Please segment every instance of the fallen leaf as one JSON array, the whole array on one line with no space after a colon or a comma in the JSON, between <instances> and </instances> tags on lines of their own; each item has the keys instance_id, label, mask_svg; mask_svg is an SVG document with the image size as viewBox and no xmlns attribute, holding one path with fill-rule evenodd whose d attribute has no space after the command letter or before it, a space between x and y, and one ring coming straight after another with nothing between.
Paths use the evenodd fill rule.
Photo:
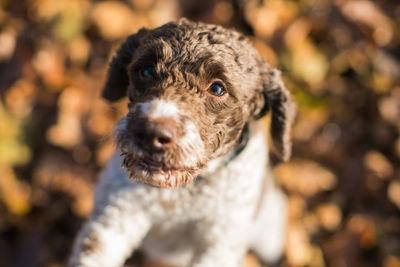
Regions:
<instances>
[{"instance_id":1,"label":"fallen leaf","mask_svg":"<svg viewBox=\"0 0 400 267\"><path fill-rule=\"evenodd\" d=\"M30 187L27 183L19 181L15 175L13 169L6 165L0 163L0 171L1 175L0 184L0 193L1 199L4 203L8 210L13 213L18 215L25 214L29 212L31 208L30 199Z\"/></svg>"},{"instance_id":2,"label":"fallen leaf","mask_svg":"<svg viewBox=\"0 0 400 267\"><path fill-rule=\"evenodd\" d=\"M294 267L307 265L310 263L313 253L313 249L311 245L307 234L305 230L302 226L298 224L288 226L288 231L286 249L286 253L287 259L290 265Z\"/></svg>"},{"instance_id":3,"label":"fallen leaf","mask_svg":"<svg viewBox=\"0 0 400 267\"><path fill-rule=\"evenodd\" d=\"M390 177L393 173L393 168L386 156L381 153L377 151L371 151L367 152L364 158L364 163L367 168L368 169L373 172L379 177L382 178L386 178Z\"/></svg>"},{"instance_id":4,"label":"fallen leaf","mask_svg":"<svg viewBox=\"0 0 400 267\"><path fill-rule=\"evenodd\" d=\"M395 181L391 181L388 187L387 192L387 196L392 203L396 205L399 210L400 208L400 181L394 180Z\"/></svg>"},{"instance_id":5,"label":"fallen leaf","mask_svg":"<svg viewBox=\"0 0 400 267\"><path fill-rule=\"evenodd\" d=\"M275 168L274 172L277 179L279 183L292 192L298 192L306 196L310 196L314 195L319 192L333 189L336 186L337 180L336 176L329 170L318 163L313 161L302 159L295 159L288 163L280 164Z\"/></svg>"},{"instance_id":6,"label":"fallen leaf","mask_svg":"<svg viewBox=\"0 0 400 267\"><path fill-rule=\"evenodd\" d=\"M367 25L373 29L373 37L376 43L381 46L385 46L392 40L393 36L393 27L391 21L379 8L375 2L367 0L355 0L353 1L337 1L340 2L344 2L339 5L344 15L350 19L355 21L359 23Z\"/></svg>"},{"instance_id":7,"label":"fallen leaf","mask_svg":"<svg viewBox=\"0 0 400 267\"><path fill-rule=\"evenodd\" d=\"M93 22L97 27L101 34L105 39L112 40L120 39L124 37L137 31L137 30L144 25L139 25L136 20L136 15L129 6L121 2L111 1L104 1L95 3L91 16Z\"/></svg>"},{"instance_id":8,"label":"fallen leaf","mask_svg":"<svg viewBox=\"0 0 400 267\"><path fill-rule=\"evenodd\" d=\"M389 255L388 257L387 255L383 261L383 267L400 267L400 258L396 256L392 255Z\"/></svg>"},{"instance_id":9,"label":"fallen leaf","mask_svg":"<svg viewBox=\"0 0 400 267\"><path fill-rule=\"evenodd\" d=\"M329 231L333 231L338 228L342 220L342 214L341 210L337 205L333 204L322 204L318 206L316 210L316 214L319 220L321 225L327 230Z\"/></svg>"}]
</instances>

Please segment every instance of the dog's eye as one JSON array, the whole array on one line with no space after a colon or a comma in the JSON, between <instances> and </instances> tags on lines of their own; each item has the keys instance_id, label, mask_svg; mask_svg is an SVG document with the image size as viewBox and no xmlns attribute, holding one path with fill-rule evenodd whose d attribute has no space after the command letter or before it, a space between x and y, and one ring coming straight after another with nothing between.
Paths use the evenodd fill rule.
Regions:
<instances>
[{"instance_id":1,"label":"dog's eye","mask_svg":"<svg viewBox=\"0 0 400 267\"><path fill-rule=\"evenodd\" d=\"M227 92L225 88L219 83L215 82L217 83L213 83L210 87L208 91L213 95L216 96L220 97L226 94Z\"/></svg>"},{"instance_id":2,"label":"dog's eye","mask_svg":"<svg viewBox=\"0 0 400 267\"><path fill-rule=\"evenodd\" d=\"M144 77L149 77L155 74L156 72L155 67L153 66L146 66L143 70L142 74L143 74Z\"/></svg>"}]
</instances>

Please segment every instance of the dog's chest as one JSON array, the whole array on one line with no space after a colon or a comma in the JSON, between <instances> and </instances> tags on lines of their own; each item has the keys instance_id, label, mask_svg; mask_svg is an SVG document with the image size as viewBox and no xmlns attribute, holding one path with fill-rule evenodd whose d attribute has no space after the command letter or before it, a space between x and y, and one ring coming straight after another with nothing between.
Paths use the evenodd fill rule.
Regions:
<instances>
[{"instance_id":1,"label":"dog's chest","mask_svg":"<svg viewBox=\"0 0 400 267\"><path fill-rule=\"evenodd\" d=\"M167 221L173 224L177 224L185 222L196 221L208 216L211 214L218 215L223 214L226 208L233 204L230 200L227 195L223 193L222 185L210 185L206 179L198 178L199 180L180 188L172 189L161 189L155 188L153 193L154 199L152 213L163 222Z\"/></svg>"},{"instance_id":2,"label":"dog's chest","mask_svg":"<svg viewBox=\"0 0 400 267\"><path fill-rule=\"evenodd\" d=\"M232 216L233 211L239 214L241 212L251 212L259 196L260 185L265 174L263 168L253 168L252 164L246 164L246 162L238 162L216 173L211 177L200 177L192 183L176 189L166 189L152 188L153 192L154 200L152 204L154 213L164 224L166 220L172 224L177 224L185 222L198 221L204 219L208 219L211 215L215 218L222 218Z\"/></svg>"},{"instance_id":3,"label":"dog's chest","mask_svg":"<svg viewBox=\"0 0 400 267\"><path fill-rule=\"evenodd\" d=\"M103 174L99 191L105 191L103 195L113 195L113 199L125 200L127 204L127 211L138 208L147 214L153 219L163 224L167 223L176 224L202 220L211 217L217 218L235 215L243 216L242 212L250 212L258 201L261 187L265 174L268 158L268 151L264 131L254 131L246 147L238 156L231 160L227 164L219 162L216 168L207 169L192 183L171 189L148 186L129 179L125 170L120 168L121 160L118 154L111 160L109 166Z\"/></svg>"}]
</instances>

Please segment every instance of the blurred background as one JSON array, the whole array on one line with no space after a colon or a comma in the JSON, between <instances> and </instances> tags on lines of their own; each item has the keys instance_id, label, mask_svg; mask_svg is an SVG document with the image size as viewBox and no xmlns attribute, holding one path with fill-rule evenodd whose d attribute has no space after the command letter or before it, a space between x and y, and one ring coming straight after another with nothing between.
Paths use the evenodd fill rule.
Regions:
<instances>
[{"instance_id":1,"label":"blurred background","mask_svg":"<svg viewBox=\"0 0 400 267\"><path fill-rule=\"evenodd\" d=\"M100 99L100 91L110 57L126 36L142 27L154 27L183 16L196 20L233 27L249 36L262 56L282 71L285 82L299 106L293 132L294 149L292 161L275 167L276 180L287 192L290 212L286 252L281 266L323 266L346 267L371 266L400 267L400 2L396 0L371 1L367 0L249 0L136 0L114 1L66 0L0 0L0 266L13 267L38 266L63 266L70 251L74 236L92 208L93 189L97 176L114 149L111 134L113 123L126 112L126 100L111 105ZM255 255L248 254L245 267L260 267Z\"/></svg>"}]
</instances>

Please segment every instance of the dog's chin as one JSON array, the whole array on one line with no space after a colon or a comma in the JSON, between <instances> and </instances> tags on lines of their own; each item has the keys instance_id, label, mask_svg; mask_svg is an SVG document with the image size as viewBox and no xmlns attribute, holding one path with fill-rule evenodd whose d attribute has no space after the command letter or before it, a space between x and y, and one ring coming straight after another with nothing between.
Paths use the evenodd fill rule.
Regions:
<instances>
[{"instance_id":1,"label":"dog's chin","mask_svg":"<svg viewBox=\"0 0 400 267\"><path fill-rule=\"evenodd\" d=\"M191 183L197 176L201 168L197 167L186 166L184 167L166 166L147 157L141 157L135 156L131 154L122 153L123 159L122 167L126 169L130 176L130 178L141 182L147 184L163 188L174 188L182 185L187 183Z\"/></svg>"}]
</instances>

